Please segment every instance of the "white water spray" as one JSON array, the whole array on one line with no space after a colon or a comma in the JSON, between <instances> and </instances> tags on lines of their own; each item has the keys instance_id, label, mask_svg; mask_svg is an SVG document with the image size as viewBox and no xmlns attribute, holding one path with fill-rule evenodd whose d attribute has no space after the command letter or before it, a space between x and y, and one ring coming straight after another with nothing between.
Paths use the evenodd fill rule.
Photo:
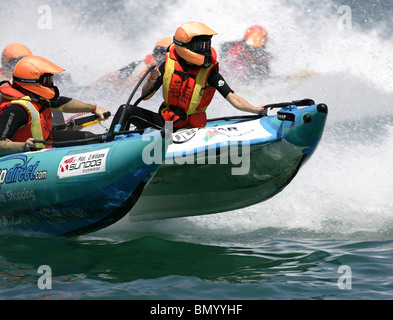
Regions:
<instances>
[{"instance_id":1,"label":"white water spray","mask_svg":"<svg viewBox=\"0 0 393 320\"><path fill-rule=\"evenodd\" d=\"M172 35L180 24L192 20L204 22L220 34L213 39L213 45L219 48L220 42L241 39L246 28L253 24L261 24L268 29L270 36L268 47L274 58L272 62L272 80L264 84L245 87L230 83L235 91L255 105L286 101L308 97L329 105L329 115L325 133L318 149L291 184L280 194L264 203L234 212L202 217L190 218L156 224L158 232L182 233L185 229L191 234L209 232L235 235L273 228L283 231L298 230L327 234L349 235L359 232L387 233L393 226L393 187L392 178L393 112L391 106L393 95L393 65L391 54L393 47L392 39L382 38L376 30L364 31L352 24L350 28L341 28L339 24L343 18L344 10L332 11L330 1L317 8L312 6L312 1L300 1L296 6L283 0L217 1L173 1L158 4L149 0L141 7L134 1L123 1L122 15L107 12L92 18L92 13L80 11L80 6L64 5L64 1L48 1L52 16L50 28L39 28L39 23L50 23L42 18L44 12L39 1L16 0L11 3L0 2L1 49L11 42L21 42L30 47L34 54L41 55L64 67L78 85L88 85L107 73L118 69L149 54L159 38ZM217 94L208 112L211 117L238 113ZM111 97L96 102L114 112L118 106L110 105ZM313 77L296 78L295 74L304 70L313 72ZM83 92L78 92L78 98L83 100ZM153 109L159 105L147 105ZM150 223L145 229L152 228Z\"/></svg>"}]
</instances>

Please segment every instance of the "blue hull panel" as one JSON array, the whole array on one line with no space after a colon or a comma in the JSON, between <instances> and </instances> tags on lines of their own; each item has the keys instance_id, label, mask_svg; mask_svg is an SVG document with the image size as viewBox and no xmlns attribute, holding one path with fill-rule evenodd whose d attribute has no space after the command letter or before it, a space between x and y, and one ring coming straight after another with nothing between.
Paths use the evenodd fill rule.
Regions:
<instances>
[{"instance_id":1,"label":"blue hull panel","mask_svg":"<svg viewBox=\"0 0 393 320\"><path fill-rule=\"evenodd\" d=\"M159 164L145 164L143 157L143 151L146 146L161 148L165 147L164 141L158 131L149 135L147 140L138 135L121 136L111 142L76 147L62 148L5 156L0 158L0 203L1 207L0 218L0 232L14 233L25 232L39 233L56 236L63 235L78 235L105 227L115 222L124 216L136 202L146 184L158 168Z\"/></svg>"}]
</instances>

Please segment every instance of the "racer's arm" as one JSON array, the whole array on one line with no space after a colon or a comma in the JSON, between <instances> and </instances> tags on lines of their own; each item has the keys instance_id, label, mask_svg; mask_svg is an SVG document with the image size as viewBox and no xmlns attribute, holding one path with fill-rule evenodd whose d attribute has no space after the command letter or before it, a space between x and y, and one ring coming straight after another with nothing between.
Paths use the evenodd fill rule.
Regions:
<instances>
[{"instance_id":1,"label":"racer's arm","mask_svg":"<svg viewBox=\"0 0 393 320\"><path fill-rule=\"evenodd\" d=\"M235 108L241 111L253 113L257 114L261 114L265 110L264 105L262 105L258 107L256 107L252 105L247 101L234 93L230 93L227 97L226 100L232 104Z\"/></svg>"},{"instance_id":2,"label":"racer's arm","mask_svg":"<svg viewBox=\"0 0 393 320\"><path fill-rule=\"evenodd\" d=\"M149 100L156 92L161 86L163 82L163 76L165 69L165 62L163 62L158 69L158 67L157 67L152 70L149 78L144 85L142 89L142 96L144 96L147 94L149 95L143 99L145 100Z\"/></svg>"},{"instance_id":3,"label":"racer's arm","mask_svg":"<svg viewBox=\"0 0 393 320\"><path fill-rule=\"evenodd\" d=\"M79 100L63 97L59 97L57 100L51 103L51 108L53 108L59 111L66 113L76 113L91 112L97 115L100 119L101 120L105 120L105 116L103 115L108 111L102 108L101 108L94 104L80 101Z\"/></svg>"},{"instance_id":4,"label":"racer's arm","mask_svg":"<svg viewBox=\"0 0 393 320\"><path fill-rule=\"evenodd\" d=\"M16 142L10 141L18 129L24 126L28 123L29 119L27 113L22 106L16 105L11 105L0 114L0 156L3 155L21 152L28 151L28 147L33 147L32 138L27 140L26 142Z\"/></svg>"},{"instance_id":5,"label":"racer's arm","mask_svg":"<svg viewBox=\"0 0 393 320\"><path fill-rule=\"evenodd\" d=\"M257 107L254 106L244 99L236 94L234 92L229 86L221 74L215 70L212 70L211 74L209 75L208 82L209 85L215 87L217 90L232 106L241 111L253 113L257 114L261 114L264 109L264 105Z\"/></svg>"}]
</instances>

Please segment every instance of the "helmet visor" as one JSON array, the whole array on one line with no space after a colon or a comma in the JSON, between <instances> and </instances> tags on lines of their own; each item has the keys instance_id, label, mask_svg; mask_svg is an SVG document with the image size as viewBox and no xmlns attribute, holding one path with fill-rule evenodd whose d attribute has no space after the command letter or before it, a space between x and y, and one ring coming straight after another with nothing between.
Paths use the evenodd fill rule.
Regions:
<instances>
[{"instance_id":1,"label":"helmet visor","mask_svg":"<svg viewBox=\"0 0 393 320\"><path fill-rule=\"evenodd\" d=\"M54 75L52 74L45 74L40 77L40 82L43 86L48 87L53 87L54 83L53 78L54 80Z\"/></svg>"},{"instance_id":2,"label":"helmet visor","mask_svg":"<svg viewBox=\"0 0 393 320\"><path fill-rule=\"evenodd\" d=\"M191 51L198 53L205 52L211 50L211 40L208 40L204 41L189 42L188 47Z\"/></svg>"},{"instance_id":3,"label":"helmet visor","mask_svg":"<svg viewBox=\"0 0 393 320\"><path fill-rule=\"evenodd\" d=\"M14 75L13 78L16 81L25 84L40 84L46 87L53 87L54 84L53 79L53 74L44 74L37 79L33 79L21 78Z\"/></svg>"},{"instance_id":4,"label":"helmet visor","mask_svg":"<svg viewBox=\"0 0 393 320\"><path fill-rule=\"evenodd\" d=\"M179 46L184 47L196 53L202 53L207 52L211 50L211 36L198 36L193 38L191 42L187 43L184 43L175 39L174 38L174 43Z\"/></svg>"}]
</instances>

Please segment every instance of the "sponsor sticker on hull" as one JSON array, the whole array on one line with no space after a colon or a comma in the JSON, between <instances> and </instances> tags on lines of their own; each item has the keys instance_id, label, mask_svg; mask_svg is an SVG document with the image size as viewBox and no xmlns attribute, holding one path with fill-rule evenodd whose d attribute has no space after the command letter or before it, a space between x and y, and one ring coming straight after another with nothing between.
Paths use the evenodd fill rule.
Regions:
<instances>
[{"instance_id":1,"label":"sponsor sticker on hull","mask_svg":"<svg viewBox=\"0 0 393 320\"><path fill-rule=\"evenodd\" d=\"M46 170L41 170L40 161L33 162L24 155L19 156L13 156L7 157L3 160L0 160L0 190L3 184L16 184L25 182L32 181L46 180L48 173Z\"/></svg>"},{"instance_id":2,"label":"sponsor sticker on hull","mask_svg":"<svg viewBox=\"0 0 393 320\"><path fill-rule=\"evenodd\" d=\"M65 156L61 161L58 169L57 176L61 179L84 175L106 172L106 162L108 153L110 149L99 150L87 153Z\"/></svg>"}]
</instances>

